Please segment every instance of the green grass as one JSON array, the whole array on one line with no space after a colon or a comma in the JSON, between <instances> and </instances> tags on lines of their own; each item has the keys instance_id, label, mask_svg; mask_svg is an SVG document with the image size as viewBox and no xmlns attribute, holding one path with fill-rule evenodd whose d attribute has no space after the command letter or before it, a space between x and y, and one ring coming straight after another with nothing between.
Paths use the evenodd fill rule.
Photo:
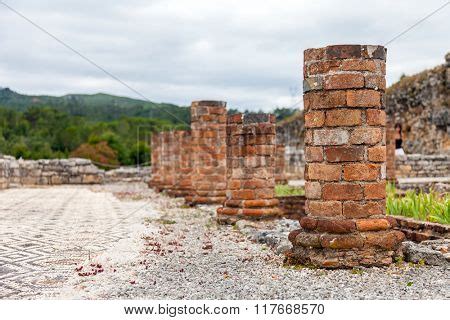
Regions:
<instances>
[{"instance_id":1,"label":"green grass","mask_svg":"<svg viewBox=\"0 0 450 320\"><path fill-rule=\"evenodd\" d=\"M442 196L433 190L429 193L425 193L421 191L417 193L413 190L406 191L405 195L400 195L396 194L396 190L394 184L387 184L386 190L387 192L386 204L387 210L387 214L392 215L396 215L408 217L418 220L441 223L442 224L450 224L450 195L446 194Z\"/></svg>"},{"instance_id":2,"label":"green grass","mask_svg":"<svg viewBox=\"0 0 450 320\"><path fill-rule=\"evenodd\" d=\"M276 185L275 188L275 194L277 197L290 196L304 195L304 189L302 188L286 185Z\"/></svg>"}]
</instances>

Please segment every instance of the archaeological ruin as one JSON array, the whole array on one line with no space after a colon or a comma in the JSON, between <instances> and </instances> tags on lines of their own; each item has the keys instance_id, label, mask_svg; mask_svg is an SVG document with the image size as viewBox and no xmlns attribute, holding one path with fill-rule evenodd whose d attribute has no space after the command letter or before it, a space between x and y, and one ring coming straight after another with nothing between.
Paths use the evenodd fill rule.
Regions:
<instances>
[{"instance_id":1,"label":"archaeological ruin","mask_svg":"<svg viewBox=\"0 0 450 320\"><path fill-rule=\"evenodd\" d=\"M446 225L396 216L386 216L386 181L402 189L430 190L443 181L442 191L448 190L450 152L448 111L450 80L450 54L445 65L403 79L386 90L386 49L381 46L359 45L336 45L306 50L304 54L304 109L277 123L274 115L261 113L227 114L226 102L206 100L192 102L190 129L153 132L151 138L151 167L100 169L88 159L25 160L0 155L0 189L28 186L45 186L71 184L97 184L131 182L145 182L150 187L171 197L183 198L188 206L213 205L218 223L233 224L240 220L265 223L279 219L298 220L301 228L289 232L290 249L284 251L288 263L327 268L349 268L359 266L382 266L391 264L400 251L400 246L404 238L416 242L447 239L450 231ZM276 187L292 185L304 187L304 194L276 195ZM399 134L403 139L404 154L397 154Z\"/></svg>"},{"instance_id":2,"label":"archaeological ruin","mask_svg":"<svg viewBox=\"0 0 450 320\"><path fill-rule=\"evenodd\" d=\"M234 222L243 218L251 219L255 218L260 219L277 217L280 212L278 207L279 202L275 197L276 138L275 116L267 114L237 114L228 116L226 129L227 133L226 186L226 199L217 211L219 221Z\"/></svg>"},{"instance_id":3,"label":"archaeological ruin","mask_svg":"<svg viewBox=\"0 0 450 320\"><path fill-rule=\"evenodd\" d=\"M384 105L386 50L381 46L338 45L305 50L304 59L305 152L306 166L305 170L306 214L300 221L302 229L291 232L290 237L293 247L289 257L291 262L331 268L338 267L352 267L360 265L387 265L391 263L404 237L402 233L392 229L390 222L385 216L386 179L385 116Z\"/></svg>"}]
</instances>

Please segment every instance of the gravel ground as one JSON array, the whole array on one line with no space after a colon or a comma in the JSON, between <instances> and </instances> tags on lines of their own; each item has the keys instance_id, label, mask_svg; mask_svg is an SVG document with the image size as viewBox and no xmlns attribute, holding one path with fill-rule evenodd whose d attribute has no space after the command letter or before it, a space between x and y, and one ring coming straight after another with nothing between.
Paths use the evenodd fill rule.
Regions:
<instances>
[{"instance_id":1,"label":"gravel ground","mask_svg":"<svg viewBox=\"0 0 450 320\"><path fill-rule=\"evenodd\" d=\"M254 232L248 232L248 224L242 223L237 226L222 226L215 223L215 207L187 208L181 199L171 199L147 189L116 186L95 187L105 191L112 192L123 201L148 201L148 210L159 214L142 219L141 226L130 227L133 231L128 238L121 240L100 255L78 266L58 295L50 296L55 298L108 299L170 299L450 299L450 271L448 267L435 267L403 263L387 268L366 268L350 270L325 270L285 267L279 245L273 249L265 244L258 243L262 228L276 230L296 227L296 223L281 222L250 225Z\"/></svg>"}]
</instances>

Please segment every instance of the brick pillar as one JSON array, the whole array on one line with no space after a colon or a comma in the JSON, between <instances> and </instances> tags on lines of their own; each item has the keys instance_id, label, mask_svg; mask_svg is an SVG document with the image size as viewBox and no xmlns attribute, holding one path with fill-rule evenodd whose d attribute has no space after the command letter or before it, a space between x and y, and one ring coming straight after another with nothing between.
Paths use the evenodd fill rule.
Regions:
<instances>
[{"instance_id":1,"label":"brick pillar","mask_svg":"<svg viewBox=\"0 0 450 320\"><path fill-rule=\"evenodd\" d=\"M282 144L277 144L276 146L276 150L275 171L275 183L278 184L287 184L287 180L285 172L285 146Z\"/></svg>"},{"instance_id":2,"label":"brick pillar","mask_svg":"<svg viewBox=\"0 0 450 320\"><path fill-rule=\"evenodd\" d=\"M152 133L151 142L151 178L149 182L149 187L153 188L158 191L160 187L161 183L161 135L157 132Z\"/></svg>"},{"instance_id":3,"label":"brick pillar","mask_svg":"<svg viewBox=\"0 0 450 320\"><path fill-rule=\"evenodd\" d=\"M291 262L330 268L382 265L390 264L404 237L401 232L394 231L385 215L385 163L386 159L384 95L385 85L385 49L381 46L340 45L317 49L305 50L304 76L305 136L305 155L307 164L305 171L306 210L307 216L300 220L302 229L291 232L289 238L294 245L289 257Z\"/></svg>"},{"instance_id":4,"label":"brick pillar","mask_svg":"<svg viewBox=\"0 0 450 320\"><path fill-rule=\"evenodd\" d=\"M386 126L386 176L387 180L395 183L396 179L396 175L395 154L395 130L394 125L392 121L387 121Z\"/></svg>"},{"instance_id":5,"label":"brick pillar","mask_svg":"<svg viewBox=\"0 0 450 320\"><path fill-rule=\"evenodd\" d=\"M192 167L191 162L192 155L190 151L190 146L191 136L189 131L179 130L172 133L171 154L171 167L173 170L173 185L168 191L168 195L175 197L184 197L190 195L191 187L191 171Z\"/></svg>"},{"instance_id":6,"label":"brick pillar","mask_svg":"<svg viewBox=\"0 0 450 320\"><path fill-rule=\"evenodd\" d=\"M275 178L275 116L266 114L236 114L228 117L227 124L227 184L226 199L222 207L218 209L218 220L222 222L233 223L240 219L257 219L273 217L281 214L278 208L279 202L274 196Z\"/></svg>"},{"instance_id":7,"label":"brick pillar","mask_svg":"<svg viewBox=\"0 0 450 320\"><path fill-rule=\"evenodd\" d=\"M173 157L173 142L174 138L173 131L167 131L165 132L161 132L161 176L161 180L160 191L167 191L173 188L174 182L174 178Z\"/></svg>"},{"instance_id":8,"label":"brick pillar","mask_svg":"<svg viewBox=\"0 0 450 320\"><path fill-rule=\"evenodd\" d=\"M226 177L226 112L226 102L216 101L198 101L191 104L191 133L192 173L191 177L192 189L191 195L185 197L187 203L191 205L202 204L221 204L225 199Z\"/></svg>"}]
</instances>

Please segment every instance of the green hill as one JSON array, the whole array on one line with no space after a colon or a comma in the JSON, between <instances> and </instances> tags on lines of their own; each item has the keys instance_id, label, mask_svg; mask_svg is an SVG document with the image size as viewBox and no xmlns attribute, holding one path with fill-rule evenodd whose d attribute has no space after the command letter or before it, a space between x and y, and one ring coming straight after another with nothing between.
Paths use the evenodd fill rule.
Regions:
<instances>
[{"instance_id":1,"label":"green hill","mask_svg":"<svg viewBox=\"0 0 450 320\"><path fill-rule=\"evenodd\" d=\"M190 115L189 108L167 103L157 103L100 93L91 95L81 94L71 94L59 97L42 95L38 96L26 95L20 94L7 88L0 88L0 106L19 111L24 111L31 107L51 107L57 110L76 116L82 116L93 121L109 121L118 119L123 116L132 117L155 118L167 121L174 124L190 123Z\"/></svg>"}]
</instances>

